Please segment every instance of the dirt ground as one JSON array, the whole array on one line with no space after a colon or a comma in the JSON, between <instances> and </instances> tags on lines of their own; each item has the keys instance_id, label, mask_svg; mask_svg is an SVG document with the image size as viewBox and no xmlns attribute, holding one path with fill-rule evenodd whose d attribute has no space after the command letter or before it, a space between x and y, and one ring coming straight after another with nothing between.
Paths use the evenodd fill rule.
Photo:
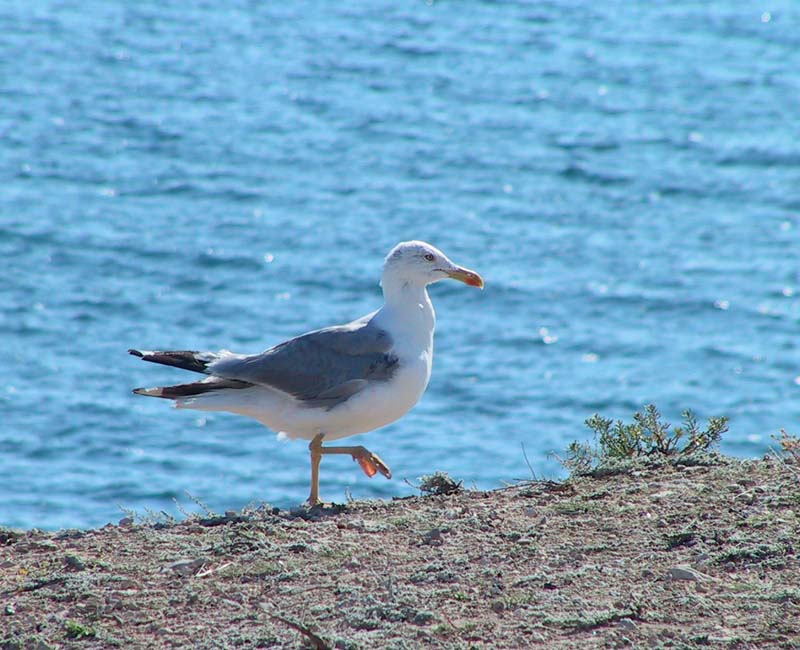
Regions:
<instances>
[{"instance_id":1,"label":"dirt ground","mask_svg":"<svg viewBox=\"0 0 800 650\"><path fill-rule=\"evenodd\" d=\"M604 477L523 483L491 492L473 491L340 506L290 513L266 507L219 517L193 518L177 524L137 524L129 521L95 530L52 533L0 530L0 649L59 648L406 648L800 648L800 467L775 459L744 461L718 458L709 465L641 469Z\"/></svg>"}]
</instances>

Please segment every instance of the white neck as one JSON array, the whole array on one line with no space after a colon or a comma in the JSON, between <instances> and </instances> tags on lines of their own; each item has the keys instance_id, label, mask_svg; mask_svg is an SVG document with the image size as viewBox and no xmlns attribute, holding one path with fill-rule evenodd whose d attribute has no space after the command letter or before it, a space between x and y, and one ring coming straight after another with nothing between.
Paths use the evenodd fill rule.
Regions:
<instances>
[{"instance_id":1,"label":"white neck","mask_svg":"<svg viewBox=\"0 0 800 650\"><path fill-rule=\"evenodd\" d=\"M403 281L391 276L384 275L381 282L385 301L385 305L381 311L391 316L397 327L402 328L404 337L416 348L432 349L433 335L435 324L435 312L427 291L426 286L418 283Z\"/></svg>"}]
</instances>

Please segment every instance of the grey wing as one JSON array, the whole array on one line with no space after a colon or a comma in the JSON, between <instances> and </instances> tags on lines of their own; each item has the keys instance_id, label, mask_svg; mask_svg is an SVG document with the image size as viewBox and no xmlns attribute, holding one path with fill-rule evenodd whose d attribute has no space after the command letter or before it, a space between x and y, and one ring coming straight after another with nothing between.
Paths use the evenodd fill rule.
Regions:
<instances>
[{"instance_id":1,"label":"grey wing","mask_svg":"<svg viewBox=\"0 0 800 650\"><path fill-rule=\"evenodd\" d=\"M271 387L291 395L311 406L333 407L361 391L371 382L388 380L395 371L398 360L392 353L393 341L388 333L373 323L369 316L349 324L322 329L292 339L256 355L223 357L209 365L208 370L212 375Z\"/></svg>"}]
</instances>

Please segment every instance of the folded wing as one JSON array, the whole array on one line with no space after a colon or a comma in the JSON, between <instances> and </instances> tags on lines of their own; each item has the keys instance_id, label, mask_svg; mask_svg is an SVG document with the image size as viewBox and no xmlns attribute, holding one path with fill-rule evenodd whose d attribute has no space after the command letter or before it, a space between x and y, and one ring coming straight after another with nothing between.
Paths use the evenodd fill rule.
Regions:
<instances>
[{"instance_id":1,"label":"folded wing","mask_svg":"<svg viewBox=\"0 0 800 650\"><path fill-rule=\"evenodd\" d=\"M266 386L286 393L310 406L331 408L355 395L373 382L387 381L395 371L399 359L391 352L393 343L388 333L376 325L368 317L349 324L317 330L284 342L260 354L247 356L234 355L224 356L209 363L206 371L215 376L250 384Z\"/></svg>"}]
</instances>

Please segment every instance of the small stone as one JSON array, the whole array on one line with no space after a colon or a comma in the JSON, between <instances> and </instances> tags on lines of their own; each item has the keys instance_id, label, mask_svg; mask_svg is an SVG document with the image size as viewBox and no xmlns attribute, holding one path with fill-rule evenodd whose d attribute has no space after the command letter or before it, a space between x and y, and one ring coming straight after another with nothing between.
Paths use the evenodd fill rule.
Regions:
<instances>
[{"instance_id":1,"label":"small stone","mask_svg":"<svg viewBox=\"0 0 800 650\"><path fill-rule=\"evenodd\" d=\"M175 562L169 567L177 574L184 576L194 575L204 564L205 560L197 558L199 559Z\"/></svg>"},{"instance_id":2,"label":"small stone","mask_svg":"<svg viewBox=\"0 0 800 650\"><path fill-rule=\"evenodd\" d=\"M700 565L708 563L711 559L711 556L708 554L703 552L698 554L693 560L694 565Z\"/></svg>"},{"instance_id":3,"label":"small stone","mask_svg":"<svg viewBox=\"0 0 800 650\"><path fill-rule=\"evenodd\" d=\"M673 580L695 581L699 580L698 574L690 569L681 567L672 567L667 573L667 577Z\"/></svg>"},{"instance_id":4,"label":"small stone","mask_svg":"<svg viewBox=\"0 0 800 650\"><path fill-rule=\"evenodd\" d=\"M433 613L426 611L417 611L411 620L412 623L418 625L426 625L430 623L434 618Z\"/></svg>"},{"instance_id":5,"label":"small stone","mask_svg":"<svg viewBox=\"0 0 800 650\"><path fill-rule=\"evenodd\" d=\"M72 569L76 571L83 571L86 567L85 562L81 558L76 555L67 555L65 558L65 562L68 568Z\"/></svg>"},{"instance_id":6,"label":"small stone","mask_svg":"<svg viewBox=\"0 0 800 650\"><path fill-rule=\"evenodd\" d=\"M364 531L368 533L377 533L386 531L389 528L386 524L380 521L372 520L364 520Z\"/></svg>"},{"instance_id":7,"label":"small stone","mask_svg":"<svg viewBox=\"0 0 800 650\"><path fill-rule=\"evenodd\" d=\"M618 626L623 629L628 630L635 630L638 626L632 619L628 618L623 618L618 621Z\"/></svg>"},{"instance_id":8,"label":"small stone","mask_svg":"<svg viewBox=\"0 0 800 650\"><path fill-rule=\"evenodd\" d=\"M432 530L424 534L422 538L422 544L427 545L435 546L439 546L443 544L443 541L440 529L432 529Z\"/></svg>"}]
</instances>

